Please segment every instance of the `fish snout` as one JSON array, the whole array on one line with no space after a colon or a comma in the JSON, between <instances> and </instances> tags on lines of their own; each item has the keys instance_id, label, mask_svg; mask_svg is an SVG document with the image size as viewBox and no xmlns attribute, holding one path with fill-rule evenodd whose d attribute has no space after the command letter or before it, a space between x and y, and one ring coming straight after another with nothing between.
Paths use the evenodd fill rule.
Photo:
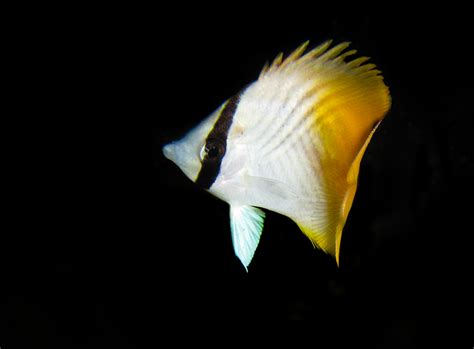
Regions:
<instances>
[{"instance_id":1,"label":"fish snout","mask_svg":"<svg viewBox=\"0 0 474 349\"><path fill-rule=\"evenodd\" d=\"M176 145L172 143L169 143L162 148L163 155L168 159L174 162L175 162L176 154Z\"/></svg>"},{"instance_id":2,"label":"fish snout","mask_svg":"<svg viewBox=\"0 0 474 349\"><path fill-rule=\"evenodd\" d=\"M167 159L172 161L177 164L178 148L176 143L174 142L167 144L163 147L163 154Z\"/></svg>"}]
</instances>

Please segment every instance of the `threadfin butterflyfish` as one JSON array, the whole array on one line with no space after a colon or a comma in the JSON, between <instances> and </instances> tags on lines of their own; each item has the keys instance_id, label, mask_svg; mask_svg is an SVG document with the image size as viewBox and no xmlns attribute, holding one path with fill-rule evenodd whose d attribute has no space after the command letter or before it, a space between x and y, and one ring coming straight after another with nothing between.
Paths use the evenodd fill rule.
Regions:
<instances>
[{"instance_id":1,"label":"threadfin butterflyfish","mask_svg":"<svg viewBox=\"0 0 474 349\"><path fill-rule=\"evenodd\" d=\"M264 225L265 213L261 208L279 213L292 219L313 244L334 257L338 265L342 231L355 195L360 162L373 134L390 107L391 98L380 71L364 57L348 60L356 51L347 49L350 43L344 42L331 47L331 41L327 41L306 53L307 41L284 59L282 53L270 64L266 64L257 80L229 99L180 140L163 146L163 154L171 160L195 183L230 205L230 229L235 253L246 269L254 256Z\"/></svg>"}]
</instances>

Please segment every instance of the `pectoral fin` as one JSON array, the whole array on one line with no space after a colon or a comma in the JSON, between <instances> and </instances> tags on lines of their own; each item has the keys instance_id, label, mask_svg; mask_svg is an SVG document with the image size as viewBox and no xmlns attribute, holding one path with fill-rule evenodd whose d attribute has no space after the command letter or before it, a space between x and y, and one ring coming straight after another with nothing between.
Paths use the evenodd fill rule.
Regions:
<instances>
[{"instance_id":1,"label":"pectoral fin","mask_svg":"<svg viewBox=\"0 0 474 349\"><path fill-rule=\"evenodd\" d=\"M252 259L259 242L264 223L265 213L261 210L255 207L243 205L230 205L230 219L232 238L235 253L247 270L247 268Z\"/></svg>"}]
</instances>

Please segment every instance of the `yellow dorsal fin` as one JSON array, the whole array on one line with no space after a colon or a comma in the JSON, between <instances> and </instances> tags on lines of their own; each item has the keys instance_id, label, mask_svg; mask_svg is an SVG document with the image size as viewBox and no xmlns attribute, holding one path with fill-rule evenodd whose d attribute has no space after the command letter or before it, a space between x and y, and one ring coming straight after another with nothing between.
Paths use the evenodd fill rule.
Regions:
<instances>
[{"instance_id":1,"label":"yellow dorsal fin","mask_svg":"<svg viewBox=\"0 0 474 349\"><path fill-rule=\"evenodd\" d=\"M365 57L358 58L348 63L344 62L345 58L355 53L354 50L342 53L350 43L342 43L329 50L326 43L315 49L318 54L312 54L314 50L287 65L286 69L297 73L306 81L311 81L313 85L309 90L314 96L313 112L309 117L313 118L311 134L315 141L315 150L321 171L324 194L322 200L326 208L322 214L320 209L316 218L300 219L297 223L303 232L310 238L312 242L336 258L339 264L339 253L342 231L355 195L360 162L376 127L384 117L390 107L391 101L388 89L374 64L363 64L369 59Z\"/></svg>"},{"instance_id":2,"label":"yellow dorsal fin","mask_svg":"<svg viewBox=\"0 0 474 349\"><path fill-rule=\"evenodd\" d=\"M301 57L304 52L309 44L309 41L307 41L302 44L287 57L288 58L283 59L283 53L279 53L274 60L270 66L267 62L264 66L259 76L259 80L260 79L267 74L280 70L284 69L290 65L296 62L301 61L301 62L314 59L326 52L332 41L328 40L314 49L309 52L302 57Z\"/></svg>"},{"instance_id":3,"label":"yellow dorsal fin","mask_svg":"<svg viewBox=\"0 0 474 349\"><path fill-rule=\"evenodd\" d=\"M283 53L279 53L273 61L271 65L270 66L266 68L266 73L271 73L277 70L280 66L282 62L283 58Z\"/></svg>"},{"instance_id":4,"label":"yellow dorsal fin","mask_svg":"<svg viewBox=\"0 0 474 349\"><path fill-rule=\"evenodd\" d=\"M337 57L351 44L348 42L343 42L335 46L329 50L325 52L318 58L322 61L326 61Z\"/></svg>"},{"instance_id":5,"label":"yellow dorsal fin","mask_svg":"<svg viewBox=\"0 0 474 349\"><path fill-rule=\"evenodd\" d=\"M332 40L328 40L324 42L304 55L303 59L306 60L313 60L317 58L325 52L326 52L332 43Z\"/></svg>"},{"instance_id":6,"label":"yellow dorsal fin","mask_svg":"<svg viewBox=\"0 0 474 349\"><path fill-rule=\"evenodd\" d=\"M306 49L309 43L309 41L306 41L301 45L294 51L280 64L279 68L282 69L283 69L288 65L300 58L302 54Z\"/></svg>"},{"instance_id":7,"label":"yellow dorsal fin","mask_svg":"<svg viewBox=\"0 0 474 349\"><path fill-rule=\"evenodd\" d=\"M306 41L290 54L287 58L283 59L283 52L277 55L269 69L262 69L271 72L284 69L288 66L295 63L300 64L305 62L318 60L320 62L326 61L337 57L338 60L342 60L348 56L356 53L356 50L352 50L345 53L341 54L350 44L349 42L344 42L339 44L328 50L333 40L328 40L310 51L303 56L303 54L310 42Z\"/></svg>"}]
</instances>

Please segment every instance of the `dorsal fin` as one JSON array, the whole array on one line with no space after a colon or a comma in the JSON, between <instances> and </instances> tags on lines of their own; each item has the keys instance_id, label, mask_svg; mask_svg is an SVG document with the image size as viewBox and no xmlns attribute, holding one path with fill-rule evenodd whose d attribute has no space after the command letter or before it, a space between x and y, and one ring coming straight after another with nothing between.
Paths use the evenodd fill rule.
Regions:
<instances>
[{"instance_id":1,"label":"dorsal fin","mask_svg":"<svg viewBox=\"0 0 474 349\"><path fill-rule=\"evenodd\" d=\"M368 57L361 57L345 63L346 58L355 54L355 50L344 51L350 44L345 42L330 48L330 42L326 42L303 55L307 42L282 61L280 57L270 68L262 72L259 82L275 86L281 85L283 81L300 81L305 83L306 92L304 96L306 101L311 100L313 104L305 110L304 118L311 118L308 131L313 141L315 157L321 170L323 195L315 200L317 208L311 217L293 216L294 220L313 243L332 255L339 261L339 250L342 231L355 195L360 162L376 127L389 109L391 102L388 89L374 64L367 63Z\"/></svg>"},{"instance_id":2,"label":"dorsal fin","mask_svg":"<svg viewBox=\"0 0 474 349\"><path fill-rule=\"evenodd\" d=\"M342 231L354 198L357 186L357 181L360 163L364 153L376 128L390 107L390 98L388 90L373 64L362 64L368 59L364 57L355 60L347 64L343 62L340 48L346 49L347 45L339 45L324 54L320 58L326 60L322 66L317 61L313 62L318 77L315 81L317 97L315 101L313 117L314 123L312 135L323 146L317 150L322 169L326 204L327 209L324 224L313 226L298 222L302 230L310 239L327 252L335 256L337 263L339 263L339 254Z\"/></svg>"}]
</instances>

